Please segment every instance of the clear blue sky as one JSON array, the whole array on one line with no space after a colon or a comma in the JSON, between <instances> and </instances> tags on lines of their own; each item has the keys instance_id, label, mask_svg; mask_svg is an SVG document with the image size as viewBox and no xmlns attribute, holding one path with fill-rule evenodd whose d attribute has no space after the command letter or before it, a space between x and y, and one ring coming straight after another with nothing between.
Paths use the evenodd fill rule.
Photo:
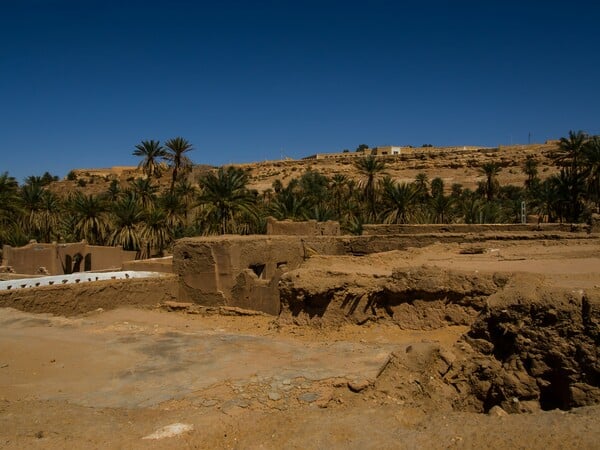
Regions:
<instances>
[{"instance_id":1,"label":"clear blue sky","mask_svg":"<svg viewBox=\"0 0 600 450\"><path fill-rule=\"evenodd\" d=\"M527 142L529 131L535 143L565 135L572 128L600 134L600 7L591 1L325 1L270 1L30 0L0 0L0 172L7 171L21 181L26 175L40 175L46 170L63 177L72 168L138 164L131 151L142 140L182 136L194 143L193 161L213 165L308 155L312 153L355 149L357 145L492 145Z\"/></svg>"}]
</instances>

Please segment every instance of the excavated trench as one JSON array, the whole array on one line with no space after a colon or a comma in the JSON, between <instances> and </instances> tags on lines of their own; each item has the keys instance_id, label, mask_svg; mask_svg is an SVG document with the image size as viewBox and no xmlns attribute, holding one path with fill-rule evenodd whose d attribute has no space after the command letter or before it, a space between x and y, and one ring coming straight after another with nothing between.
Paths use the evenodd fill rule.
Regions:
<instances>
[{"instance_id":1,"label":"excavated trench","mask_svg":"<svg viewBox=\"0 0 600 450\"><path fill-rule=\"evenodd\" d=\"M600 289L584 292L547 286L543 276L530 274L478 273L415 267L394 270L390 276L369 276L301 269L284 274L280 284L282 310L278 320L283 323L323 327L335 327L345 323L361 324L377 322L393 323L404 329L427 330L454 325L466 325L470 328L455 345L450 357L439 349L428 351L429 366L436 368L426 370L427 376L419 384L420 390L429 389L427 396L451 403L455 409L485 412L497 406L510 413L520 413L559 408L563 410L600 403ZM399 366L406 367L411 356L402 355Z\"/></svg>"}]
</instances>

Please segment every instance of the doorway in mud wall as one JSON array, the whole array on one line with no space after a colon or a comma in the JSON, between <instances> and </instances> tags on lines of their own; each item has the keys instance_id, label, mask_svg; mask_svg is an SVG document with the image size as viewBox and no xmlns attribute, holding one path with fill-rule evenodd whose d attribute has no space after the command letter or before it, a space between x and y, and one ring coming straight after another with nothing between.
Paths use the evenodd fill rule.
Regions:
<instances>
[{"instance_id":1,"label":"doorway in mud wall","mask_svg":"<svg viewBox=\"0 0 600 450\"><path fill-rule=\"evenodd\" d=\"M84 259L82 255L78 253L74 255L73 260L73 265L71 273L81 272L81 264Z\"/></svg>"}]
</instances>

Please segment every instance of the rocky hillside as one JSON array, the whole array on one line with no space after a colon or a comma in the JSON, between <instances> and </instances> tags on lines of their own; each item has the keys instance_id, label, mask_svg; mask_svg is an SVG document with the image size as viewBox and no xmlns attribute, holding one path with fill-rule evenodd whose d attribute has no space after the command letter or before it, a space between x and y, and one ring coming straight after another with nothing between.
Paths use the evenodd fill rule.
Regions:
<instances>
[{"instance_id":1,"label":"rocky hillside","mask_svg":"<svg viewBox=\"0 0 600 450\"><path fill-rule=\"evenodd\" d=\"M548 155L558 147L556 141L543 144L503 146L496 148L454 147L435 147L403 149L402 155L380 156L386 163L386 174L399 181L412 181L418 173L425 172L430 180L436 177L442 177L448 190L453 183L460 183L469 188L474 188L483 177L478 169L487 162L498 162L503 168L498 178L501 184L510 184L521 185L525 179L522 167L527 157L532 156L539 162L540 178L545 178L556 171ZM354 161L361 156L355 153L341 153L337 155L311 159L268 161L235 165L249 170L250 176L250 187L259 191L263 191L271 187L273 182L278 179L285 185L291 179L299 176L307 170L315 170L330 177L336 174L342 174L357 180L360 176L354 165ZM62 194L78 189L95 194L105 191L113 180L118 180L123 188L136 178L143 176L142 172L134 167L115 167L106 169L73 169L67 179L53 183L50 190ZM188 176L189 182L196 183L199 176L213 167L205 165L196 165ZM166 170L158 183L164 188L170 184L170 171Z\"/></svg>"}]
</instances>

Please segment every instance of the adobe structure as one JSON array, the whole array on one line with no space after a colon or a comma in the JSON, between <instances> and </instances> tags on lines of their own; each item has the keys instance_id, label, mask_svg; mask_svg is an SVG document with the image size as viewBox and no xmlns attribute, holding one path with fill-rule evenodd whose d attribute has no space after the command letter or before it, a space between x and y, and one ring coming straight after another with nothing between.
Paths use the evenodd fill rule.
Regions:
<instances>
[{"instance_id":1,"label":"adobe structure","mask_svg":"<svg viewBox=\"0 0 600 450\"><path fill-rule=\"evenodd\" d=\"M136 251L126 251L119 247L100 246L88 245L86 241L75 243L38 243L33 241L22 247L3 246L2 261L2 266L11 268L15 272L21 274L44 275L56 275L87 271L120 270L124 262L135 259Z\"/></svg>"},{"instance_id":2,"label":"adobe structure","mask_svg":"<svg viewBox=\"0 0 600 450\"><path fill-rule=\"evenodd\" d=\"M173 271L179 278L179 300L209 306L229 306L260 311L278 316L281 309L279 282L284 274L300 267L304 261L315 255L345 255L358 256L411 248L420 248L440 242L449 243L481 243L490 239L512 241L555 239L598 239L590 233L590 227L585 225L556 224L480 225L418 225L414 226L394 225L371 225L365 227L365 234L361 236L340 235L339 224L332 222L319 223L314 221L303 222L279 221L269 218L268 223L268 234L247 236L233 235L185 238L176 242L173 253Z\"/></svg>"}]
</instances>

